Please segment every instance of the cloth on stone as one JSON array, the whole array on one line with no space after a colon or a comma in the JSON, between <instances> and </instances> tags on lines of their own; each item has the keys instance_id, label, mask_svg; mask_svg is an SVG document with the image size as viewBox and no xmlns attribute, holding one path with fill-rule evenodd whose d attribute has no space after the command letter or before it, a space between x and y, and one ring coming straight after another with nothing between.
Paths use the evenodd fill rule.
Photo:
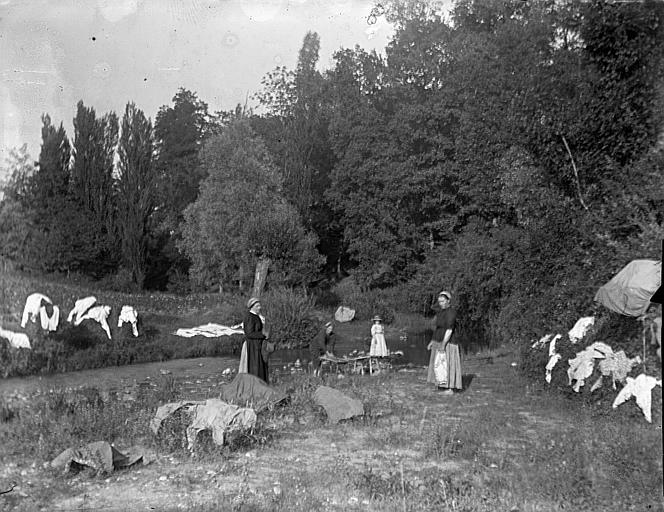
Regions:
<instances>
[{"instance_id":1,"label":"cloth on stone","mask_svg":"<svg viewBox=\"0 0 664 512\"><path fill-rule=\"evenodd\" d=\"M261 379L253 375L246 373L239 373L231 382L220 387L220 391L219 398L226 402L250 407L258 412L270 406L281 402L287 398L286 395L269 386Z\"/></svg>"},{"instance_id":2,"label":"cloth on stone","mask_svg":"<svg viewBox=\"0 0 664 512\"><path fill-rule=\"evenodd\" d=\"M573 327L568 333L569 338L572 343L576 343L585 337L587 331L594 325L595 319L594 315L589 317L585 317L579 318Z\"/></svg>"},{"instance_id":3,"label":"cloth on stone","mask_svg":"<svg viewBox=\"0 0 664 512\"><path fill-rule=\"evenodd\" d=\"M595 342L582 351L578 353L574 359L568 360L569 366L568 373L569 385L576 381L573 386L574 392L579 392L585 381L592 373L594 369L594 359L603 359L613 354L612 348L601 342Z\"/></svg>"},{"instance_id":4,"label":"cloth on stone","mask_svg":"<svg viewBox=\"0 0 664 512\"><path fill-rule=\"evenodd\" d=\"M75 325L79 325L83 320L90 319L95 321L99 323L106 333L108 337L108 339L112 339L111 336L110 328L108 324L107 319L110 314L111 308L110 306L96 306L89 309L86 313L76 319Z\"/></svg>"},{"instance_id":5,"label":"cloth on stone","mask_svg":"<svg viewBox=\"0 0 664 512\"><path fill-rule=\"evenodd\" d=\"M56 331L59 323L60 312L58 305L52 306L52 312L50 317L46 308L46 307L42 305L39 310L40 318L40 322L42 329L50 331Z\"/></svg>"},{"instance_id":6,"label":"cloth on stone","mask_svg":"<svg viewBox=\"0 0 664 512\"><path fill-rule=\"evenodd\" d=\"M76 301L74 307L70 312L68 316L67 321L71 323L73 320L75 325L78 325L80 317L88 311L96 302L96 297L90 296Z\"/></svg>"},{"instance_id":7,"label":"cloth on stone","mask_svg":"<svg viewBox=\"0 0 664 512\"><path fill-rule=\"evenodd\" d=\"M185 408L192 415L192 422L186 430L189 450L193 449L198 433L203 430L211 430L213 441L218 445L223 445L225 433L233 431L252 428L257 420L255 410L248 408L244 408L224 402L218 399L209 399L204 401L183 401L166 404L158 408L155 416L150 423L150 429L157 435L162 422L169 416L181 408Z\"/></svg>"},{"instance_id":8,"label":"cloth on stone","mask_svg":"<svg viewBox=\"0 0 664 512\"><path fill-rule=\"evenodd\" d=\"M52 304L52 301L46 296L40 293L33 293L27 297L22 316L21 327L25 328L29 320L35 323L37 318L40 314L40 310L44 304L42 303Z\"/></svg>"},{"instance_id":9,"label":"cloth on stone","mask_svg":"<svg viewBox=\"0 0 664 512\"><path fill-rule=\"evenodd\" d=\"M106 441L97 441L88 444L76 449L72 448L66 449L50 462L49 465L52 469L62 469L64 473L68 473L73 463L89 467L95 470L97 474L106 474L110 473L115 469L120 469L129 467L139 462L144 464L148 464L154 460L154 455L146 451L139 447L132 447L126 450L120 451Z\"/></svg>"},{"instance_id":10,"label":"cloth on stone","mask_svg":"<svg viewBox=\"0 0 664 512\"><path fill-rule=\"evenodd\" d=\"M0 337L7 339L11 347L16 348L22 348L31 349L31 346L29 338L25 333L17 333L0 328Z\"/></svg>"},{"instance_id":11,"label":"cloth on stone","mask_svg":"<svg viewBox=\"0 0 664 512\"><path fill-rule=\"evenodd\" d=\"M335 312L334 316L336 321L343 323L353 320L355 314L355 310L344 306L339 306Z\"/></svg>"},{"instance_id":12,"label":"cloth on stone","mask_svg":"<svg viewBox=\"0 0 664 512\"><path fill-rule=\"evenodd\" d=\"M319 386L316 390L313 397L316 404L322 406L325 410L330 423L337 423L342 420L364 415L363 403L359 400L351 398L337 390L326 386Z\"/></svg>"},{"instance_id":13,"label":"cloth on stone","mask_svg":"<svg viewBox=\"0 0 664 512\"><path fill-rule=\"evenodd\" d=\"M243 334L243 329L236 326L230 327L214 323L209 323L201 326L190 328L181 328L176 331L175 335L183 337L203 336L208 337L215 337L228 336L236 334Z\"/></svg>"},{"instance_id":14,"label":"cloth on stone","mask_svg":"<svg viewBox=\"0 0 664 512\"><path fill-rule=\"evenodd\" d=\"M121 310L118 320L118 327L122 327L123 323L130 323L132 327L132 330L134 337L138 337L138 331L137 326L138 314L134 307L128 305L124 305Z\"/></svg>"},{"instance_id":15,"label":"cloth on stone","mask_svg":"<svg viewBox=\"0 0 664 512\"><path fill-rule=\"evenodd\" d=\"M637 404L641 409L647 422L652 422L651 415L651 401L652 389L657 385L661 386L663 382L654 377L645 375L643 373L635 378L627 377L626 379L627 383L619 393L613 403L612 407L616 408L621 404L635 396Z\"/></svg>"}]
</instances>

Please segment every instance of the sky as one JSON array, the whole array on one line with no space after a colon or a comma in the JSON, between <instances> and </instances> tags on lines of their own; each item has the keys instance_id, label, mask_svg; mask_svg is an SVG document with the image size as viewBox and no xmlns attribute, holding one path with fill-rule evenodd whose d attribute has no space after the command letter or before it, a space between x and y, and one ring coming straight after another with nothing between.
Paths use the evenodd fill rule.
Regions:
<instances>
[{"instance_id":1,"label":"sky","mask_svg":"<svg viewBox=\"0 0 664 512\"><path fill-rule=\"evenodd\" d=\"M73 138L73 119L78 101L95 108L98 115L111 111L121 116L128 101L134 101L153 121L160 106L169 104L180 86L195 92L207 104L211 112L230 109L248 99L252 106L251 95L260 90L261 79L278 65L295 69L299 49L307 31L317 31L321 40L319 67L325 69L332 67L332 53L338 49L359 46L367 50L383 51L393 33L391 25L381 16L372 25L368 22L374 0L0 0L0 167L4 167L9 150L27 143L32 160L38 159L41 143L41 114L48 113L55 124L63 123L69 137Z\"/></svg>"}]
</instances>

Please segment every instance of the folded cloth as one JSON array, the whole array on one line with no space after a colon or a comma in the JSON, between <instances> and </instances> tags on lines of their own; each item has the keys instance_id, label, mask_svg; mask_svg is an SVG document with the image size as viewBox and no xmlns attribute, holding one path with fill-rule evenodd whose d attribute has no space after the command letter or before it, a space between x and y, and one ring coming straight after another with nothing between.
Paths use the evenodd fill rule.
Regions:
<instances>
[{"instance_id":1,"label":"folded cloth","mask_svg":"<svg viewBox=\"0 0 664 512\"><path fill-rule=\"evenodd\" d=\"M230 327L223 325L213 323L209 323L198 327L190 328L179 328L174 334L178 336L185 337L201 336L210 337L214 337L229 336L235 334L244 334L244 331L240 328L236 328L236 326Z\"/></svg>"}]
</instances>

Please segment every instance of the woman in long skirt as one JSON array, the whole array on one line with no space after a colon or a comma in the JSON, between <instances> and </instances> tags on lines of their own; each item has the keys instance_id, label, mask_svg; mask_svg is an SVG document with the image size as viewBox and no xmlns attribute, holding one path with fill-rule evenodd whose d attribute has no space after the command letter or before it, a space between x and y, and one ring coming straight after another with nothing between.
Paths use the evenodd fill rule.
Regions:
<instances>
[{"instance_id":1,"label":"woman in long skirt","mask_svg":"<svg viewBox=\"0 0 664 512\"><path fill-rule=\"evenodd\" d=\"M260 316L261 304L257 298L250 298L247 304L248 310L245 316L243 324L244 332L246 340L247 358L247 373L255 375L268 383L268 367L266 359L263 355L263 344L266 337L263 331L263 323Z\"/></svg>"},{"instance_id":2,"label":"woman in long skirt","mask_svg":"<svg viewBox=\"0 0 664 512\"><path fill-rule=\"evenodd\" d=\"M456 311L450 307L451 295L448 291L441 291L438 296L438 304L442 310L435 317L435 327L432 339L427 348L431 353L427 381L434 384L446 394L453 394L454 390L462 390L462 378L461 359L459 347L455 342L453 337L456 320Z\"/></svg>"}]
</instances>

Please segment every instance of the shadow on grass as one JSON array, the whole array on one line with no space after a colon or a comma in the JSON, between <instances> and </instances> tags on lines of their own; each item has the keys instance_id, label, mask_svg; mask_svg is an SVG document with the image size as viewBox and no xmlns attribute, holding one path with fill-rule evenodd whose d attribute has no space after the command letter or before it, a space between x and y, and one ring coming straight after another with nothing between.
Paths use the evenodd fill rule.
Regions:
<instances>
[{"instance_id":1,"label":"shadow on grass","mask_svg":"<svg viewBox=\"0 0 664 512\"><path fill-rule=\"evenodd\" d=\"M477 374L463 374L462 377L462 388L461 392L465 392L470 386L476 375Z\"/></svg>"}]
</instances>

